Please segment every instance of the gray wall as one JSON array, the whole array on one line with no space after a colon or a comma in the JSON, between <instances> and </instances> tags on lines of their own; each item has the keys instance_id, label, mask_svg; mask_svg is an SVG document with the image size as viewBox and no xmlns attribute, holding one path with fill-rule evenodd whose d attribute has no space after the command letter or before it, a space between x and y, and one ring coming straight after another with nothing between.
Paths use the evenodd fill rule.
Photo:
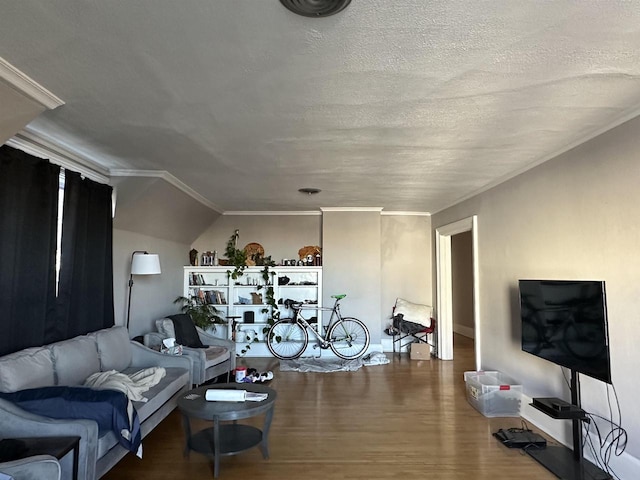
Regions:
<instances>
[{"instance_id":1,"label":"gray wall","mask_svg":"<svg viewBox=\"0 0 640 480\"><path fill-rule=\"evenodd\" d=\"M21 130L31 121L46 109L45 107L21 93L11 86L0 80L0 117L0 146Z\"/></svg>"},{"instance_id":2,"label":"gray wall","mask_svg":"<svg viewBox=\"0 0 640 480\"><path fill-rule=\"evenodd\" d=\"M472 253L472 237L471 232L465 232L451 236L451 255L452 295L452 308L454 331L467 337L474 338L473 297L473 276Z\"/></svg>"},{"instance_id":3,"label":"gray wall","mask_svg":"<svg viewBox=\"0 0 640 480\"><path fill-rule=\"evenodd\" d=\"M381 216L381 304L383 319L383 330L390 321L390 317L395 300L399 297L415 303L433 305L431 284L432 252L431 220L429 216L393 214Z\"/></svg>"},{"instance_id":4,"label":"gray wall","mask_svg":"<svg viewBox=\"0 0 640 480\"><path fill-rule=\"evenodd\" d=\"M370 329L372 344L380 344L382 330L381 297L381 217L379 211L330 211L324 210L323 215L323 305L332 306L335 301L329 297L333 294L348 294L341 304L342 315L360 318Z\"/></svg>"},{"instance_id":5,"label":"gray wall","mask_svg":"<svg viewBox=\"0 0 640 480\"><path fill-rule=\"evenodd\" d=\"M517 283L518 278L601 279L606 281L612 372L620 400L624 425L630 435L627 452L637 459L640 455L640 416L636 415L640 384L634 380L640 360L637 344L640 303L638 268L640 264L640 224L637 220L640 202L640 161L640 119L635 119L490 190L433 216L432 221L434 228L478 214L478 239L480 316L482 368L501 370L522 383L527 395L568 397L560 367L521 351ZM606 384L582 376L583 405L589 410L609 416ZM556 427L546 417L539 419L548 431Z\"/></svg>"},{"instance_id":6,"label":"gray wall","mask_svg":"<svg viewBox=\"0 0 640 480\"><path fill-rule=\"evenodd\" d=\"M164 239L180 243L190 243L200 235L220 214L212 210L162 178L154 177L126 176L128 177L112 177L111 182L116 193L116 209L114 221L114 228L138 233L151 237Z\"/></svg>"},{"instance_id":7,"label":"gray wall","mask_svg":"<svg viewBox=\"0 0 640 480\"><path fill-rule=\"evenodd\" d=\"M292 259L298 259L298 250L305 246L321 245L321 229L322 217L318 211L318 215L224 215L220 217L193 242L193 247L200 252L217 250L221 258L223 257L227 242L237 228L240 233L237 247L241 249L247 244L253 242L261 243L265 250L265 255L270 256L278 264L283 258Z\"/></svg>"},{"instance_id":8,"label":"gray wall","mask_svg":"<svg viewBox=\"0 0 640 480\"><path fill-rule=\"evenodd\" d=\"M114 279L114 299L115 319L117 325L125 325L126 321L128 292L128 283L130 276L131 255L133 251L140 250L159 254L162 272L160 275L134 276L134 284L132 290L130 325L130 338L155 330L153 320L178 312L178 307L172 303L177 297L182 295L183 277L183 266L188 264L188 257L189 245L151 237L127 231L114 229L113 244Z\"/></svg>"},{"instance_id":9,"label":"gray wall","mask_svg":"<svg viewBox=\"0 0 640 480\"><path fill-rule=\"evenodd\" d=\"M298 249L306 245L321 245L325 254L323 269L324 305L334 305L330 295L337 293L347 293L348 297L342 302L343 314L362 318L370 328L374 343L380 343L381 332L387 326L395 298L400 297L419 303L432 304L431 271L431 221L429 216L409 215L380 215L380 211L325 211L322 216L304 215L225 215L217 219L192 245L200 252L216 250L223 252L229 238L235 229L240 229L239 247L251 242L257 242L263 245L265 252L278 262L283 258L297 258Z\"/></svg>"}]
</instances>

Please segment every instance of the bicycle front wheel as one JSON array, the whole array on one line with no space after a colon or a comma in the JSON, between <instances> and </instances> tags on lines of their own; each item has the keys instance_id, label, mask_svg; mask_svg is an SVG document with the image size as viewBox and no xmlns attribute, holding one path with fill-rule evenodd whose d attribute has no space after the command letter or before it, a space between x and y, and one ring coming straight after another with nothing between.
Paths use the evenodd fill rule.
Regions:
<instances>
[{"instance_id":1,"label":"bicycle front wheel","mask_svg":"<svg viewBox=\"0 0 640 480\"><path fill-rule=\"evenodd\" d=\"M303 353L307 346L308 342L308 331L290 318L277 320L270 328L267 335L267 347L274 357L285 360L298 358Z\"/></svg>"},{"instance_id":2,"label":"bicycle front wheel","mask_svg":"<svg viewBox=\"0 0 640 480\"><path fill-rule=\"evenodd\" d=\"M356 318L346 317L334 324L329 332L330 346L332 351L339 357L343 359L354 359L359 357L365 353L370 343L370 334L365 324Z\"/></svg>"}]
</instances>

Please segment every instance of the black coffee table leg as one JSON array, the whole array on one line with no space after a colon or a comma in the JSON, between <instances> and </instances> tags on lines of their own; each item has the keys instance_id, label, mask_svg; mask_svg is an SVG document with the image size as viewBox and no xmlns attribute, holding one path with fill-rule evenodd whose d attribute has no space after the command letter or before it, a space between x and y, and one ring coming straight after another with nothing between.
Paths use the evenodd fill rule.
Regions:
<instances>
[{"instance_id":1,"label":"black coffee table leg","mask_svg":"<svg viewBox=\"0 0 640 480\"><path fill-rule=\"evenodd\" d=\"M272 406L266 413L265 416L265 420L262 435L262 441L260 445L260 448L262 452L264 460L269 458L269 453L268 440L270 428L272 421L274 410Z\"/></svg>"},{"instance_id":2,"label":"black coffee table leg","mask_svg":"<svg viewBox=\"0 0 640 480\"><path fill-rule=\"evenodd\" d=\"M191 434L190 421L189 417L185 414L182 415L183 422L183 426L185 437L185 444L183 454L184 457L187 458L189 457L190 448Z\"/></svg>"},{"instance_id":3,"label":"black coffee table leg","mask_svg":"<svg viewBox=\"0 0 640 480\"><path fill-rule=\"evenodd\" d=\"M214 420L214 443L213 447L214 455L214 478L218 478L219 473L220 455L220 426L219 421L216 417Z\"/></svg>"}]
</instances>

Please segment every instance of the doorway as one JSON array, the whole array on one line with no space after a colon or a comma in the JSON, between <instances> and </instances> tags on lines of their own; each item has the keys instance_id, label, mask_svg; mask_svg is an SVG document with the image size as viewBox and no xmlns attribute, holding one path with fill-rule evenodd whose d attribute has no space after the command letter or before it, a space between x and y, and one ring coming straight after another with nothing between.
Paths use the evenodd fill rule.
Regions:
<instances>
[{"instance_id":1,"label":"doorway","mask_svg":"<svg viewBox=\"0 0 640 480\"><path fill-rule=\"evenodd\" d=\"M479 308L478 262L477 247L477 216L472 216L444 226L436 228L436 275L437 289L436 293L438 313L438 357L444 360L453 360L453 293L452 270L452 236L466 232L471 233L473 287L473 317L475 344L475 358L476 370L481 368L481 334Z\"/></svg>"}]
</instances>

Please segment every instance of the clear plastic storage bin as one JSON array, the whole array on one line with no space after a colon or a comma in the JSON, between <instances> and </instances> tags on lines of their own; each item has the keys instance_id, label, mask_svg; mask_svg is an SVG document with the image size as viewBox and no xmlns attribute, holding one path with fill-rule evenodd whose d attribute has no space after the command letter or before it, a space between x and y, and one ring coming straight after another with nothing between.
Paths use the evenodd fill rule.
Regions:
<instances>
[{"instance_id":1,"label":"clear plastic storage bin","mask_svg":"<svg viewBox=\"0 0 640 480\"><path fill-rule=\"evenodd\" d=\"M516 417L520 415L520 409L522 390L522 386L516 384L514 380L500 372L496 371L480 371L472 372L464 372L464 377L466 384L466 393L468 402L481 413L487 417Z\"/></svg>"}]
</instances>

